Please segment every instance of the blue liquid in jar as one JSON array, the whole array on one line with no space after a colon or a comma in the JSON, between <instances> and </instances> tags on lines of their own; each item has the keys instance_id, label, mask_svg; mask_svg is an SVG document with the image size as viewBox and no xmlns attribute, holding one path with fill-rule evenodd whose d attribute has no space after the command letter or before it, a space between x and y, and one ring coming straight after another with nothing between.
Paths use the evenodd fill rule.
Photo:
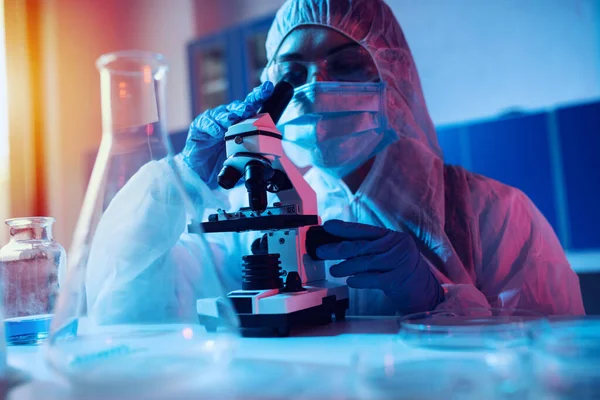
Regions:
<instances>
[{"instance_id":1,"label":"blue liquid in jar","mask_svg":"<svg viewBox=\"0 0 600 400\"><path fill-rule=\"evenodd\" d=\"M41 343L47 339L50 328L52 314L40 314L28 316L8 318L4 320L5 334L7 345L28 345Z\"/></svg>"}]
</instances>

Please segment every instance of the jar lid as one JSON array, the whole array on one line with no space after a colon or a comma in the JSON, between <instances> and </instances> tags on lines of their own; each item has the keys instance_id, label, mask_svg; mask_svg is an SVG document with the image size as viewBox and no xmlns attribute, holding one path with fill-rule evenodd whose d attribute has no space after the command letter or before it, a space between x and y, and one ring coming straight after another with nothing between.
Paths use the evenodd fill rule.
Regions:
<instances>
[{"instance_id":1,"label":"jar lid","mask_svg":"<svg viewBox=\"0 0 600 400\"><path fill-rule=\"evenodd\" d=\"M21 217L6 219L5 224L11 227L16 227L32 225L41 226L43 227L51 225L56 221L54 217L32 216L34 217Z\"/></svg>"}]
</instances>

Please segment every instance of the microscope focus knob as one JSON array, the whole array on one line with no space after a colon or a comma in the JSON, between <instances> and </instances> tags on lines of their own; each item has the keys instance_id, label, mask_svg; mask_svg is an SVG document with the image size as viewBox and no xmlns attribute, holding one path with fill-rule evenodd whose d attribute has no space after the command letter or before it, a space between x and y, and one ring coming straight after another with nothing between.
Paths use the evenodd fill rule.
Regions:
<instances>
[{"instance_id":1,"label":"microscope focus knob","mask_svg":"<svg viewBox=\"0 0 600 400\"><path fill-rule=\"evenodd\" d=\"M281 291L286 292L299 292L307 290L302 286L302 284L301 279L297 271L292 271L287 273L287 275L285 283L285 288Z\"/></svg>"}]
</instances>

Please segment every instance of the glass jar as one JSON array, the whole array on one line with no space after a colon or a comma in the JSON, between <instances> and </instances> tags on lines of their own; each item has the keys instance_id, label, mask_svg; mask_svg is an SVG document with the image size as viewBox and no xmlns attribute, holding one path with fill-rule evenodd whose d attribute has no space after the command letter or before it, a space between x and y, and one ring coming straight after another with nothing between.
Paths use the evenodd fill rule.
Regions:
<instances>
[{"instance_id":1,"label":"glass jar","mask_svg":"<svg viewBox=\"0 0 600 400\"><path fill-rule=\"evenodd\" d=\"M6 340L8 344L32 344L42 342L48 335L51 317L58 291L58 270L64 270L66 261L66 252L60 244L53 240L52 233L52 226L55 221L53 217L27 217L5 220L10 229L10 242L0 250L0 268L2 275L4 316Z\"/></svg>"}]
</instances>

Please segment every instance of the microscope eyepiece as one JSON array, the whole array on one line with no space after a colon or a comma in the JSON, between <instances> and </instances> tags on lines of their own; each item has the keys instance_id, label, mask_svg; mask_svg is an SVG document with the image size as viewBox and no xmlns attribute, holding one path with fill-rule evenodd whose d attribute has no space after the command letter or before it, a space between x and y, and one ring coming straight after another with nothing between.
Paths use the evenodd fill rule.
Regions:
<instances>
[{"instance_id":1,"label":"microscope eyepiece","mask_svg":"<svg viewBox=\"0 0 600 400\"><path fill-rule=\"evenodd\" d=\"M230 190L235 186L242 176L242 173L233 167L225 165L220 172L217 178L217 182L223 189Z\"/></svg>"},{"instance_id":2,"label":"microscope eyepiece","mask_svg":"<svg viewBox=\"0 0 600 400\"><path fill-rule=\"evenodd\" d=\"M268 113L275 124L277 124L285 109L291 100L294 94L294 88L288 81L280 81L275 85L273 93L265 102L259 111L259 113Z\"/></svg>"}]
</instances>

